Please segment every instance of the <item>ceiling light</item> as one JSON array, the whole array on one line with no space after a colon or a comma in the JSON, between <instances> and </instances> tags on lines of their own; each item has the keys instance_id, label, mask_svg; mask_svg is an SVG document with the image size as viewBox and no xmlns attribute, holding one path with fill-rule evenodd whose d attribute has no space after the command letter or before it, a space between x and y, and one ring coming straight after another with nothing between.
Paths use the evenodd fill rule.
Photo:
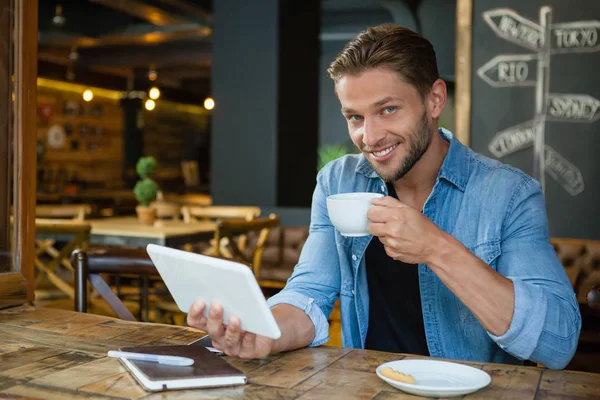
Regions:
<instances>
[{"instance_id":1,"label":"ceiling light","mask_svg":"<svg viewBox=\"0 0 600 400\"><path fill-rule=\"evenodd\" d=\"M61 5L57 5L55 9L55 14L52 19L52 24L56 26L63 26L66 20L66 19L62 14L62 7Z\"/></svg>"},{"instance_id":2,"label":"ceiling light","mask_svg":"<svg viewBox=\"0 0 600 400\"><path fill-rule=\"evenodd\" d=\"M150 99L156 100L157 99L160 97L160 90L156 87L152 87L149 91L149 95Z\"/></svg>"},{"instance_id":3,"label":"ceiling light","mask_svg":"<svg viewBox=\"0 0 600 400\"><path fill-rule=\"evenodd\" d=\"M158 75L156 70L154 66L151 66L148 72L148 78L150 81L154 81L157 79L157 75Z\"/></svg>"},{"instance_id":4,"label":"ceiling light","mask_svg":"<svg viewBox=\"0 0 600 400\"><path fill-rule=\"evenodd\" d=\"M90 89L86 89L83 93L83 97L84 101L89 102L93 99L93 93Z\"/></svg>"},{"instance_id":5,"label":"ceiling light","mask_svg":"<svg viewBox=\"0 0 600 400\"><path fill-rule=\"evenodd\" d=\"M155 109L156 104L154 100L149 99L145 102L145 106L146 110L151 111Z\"/></svg>"},{"instance_id":6,"label":"ceiling light","mask_svg":"<svg viewBox=\"0 0 600 400\"><path fill-rule=\"evenodd\" d=\"M215 103L213 99L209 97L204 100L204 106L207 110L211 110L215 107Z\"/></svg>"}]
</instances>

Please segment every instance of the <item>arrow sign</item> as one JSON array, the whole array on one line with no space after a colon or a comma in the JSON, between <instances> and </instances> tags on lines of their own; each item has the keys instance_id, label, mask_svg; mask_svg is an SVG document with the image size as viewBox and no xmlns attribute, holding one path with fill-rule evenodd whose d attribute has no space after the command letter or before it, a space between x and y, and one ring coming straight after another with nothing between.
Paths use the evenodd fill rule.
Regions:
<instances>
[{"instance_id":1,"label":"arrow sign","mask_svg":"<svg viewBox=\"0 0 600 400\"><path fill-rule=\"evenodd\" d=\"M551 53L557 53L586 52L591 52L600 51L600 21L580 21L576 22L555 24L551 25Z\"/></svg>"},{"instance_id":2,"label":"arrow sign","mask_svg":"<svg viewBox=\"0 0 600 400\"><path fill-rule=\"evenodd\" d=\"M536 65L537 55L501 55L495 57L478 69L477 74L485 81L492 86L497 87L532 86L536 86L537 69Z\"/></svg>"},{"instance_id":3,"label":"arrow sign","mask_svg":"<svg viewBox=\"0 0 600 400\"><path fill-rule=\"evenodd\" d=\"M576 94L554 94L550 93L548 99L547 119L556 121L577 122L585 122L590 123L596 121L600 116L600 101L588 95Z\"/></svg>"},{"instance_id":4,"label":"arrow sign","mask_svg":"<svg viewBox=\"0 0 600 400\"><path fill-rule=\"evenodd\" d=\"M543 40L542 28L539 24L524 18L511 9L505 8L498 8L484 12L483 17L486 22L494 31L500 37L525 47L535 50L539 50L542 46Z\"/></svg>"},{"instance_id":5,"label":"arrow sign","mask_svg":"<svg viewBox=\"0 0 600 400\"><path fill-rule=\"evenodd\" d=\"M584 189L584 181L580 170L566 159L550 147L546 145L545 148L544 160L546 173L559 183L563 188L573 196L580 194Z\"/></svg>"},{"instance_id":6,"label":"arrow sign","mask_svg":"<svg viewBox=\"0 0 600 400\"><path fill-rule=\"evenodd\" d=\"M508 155L532 145L535 137L534 121L530 120L497 133L489 144L488 149L495 157L499 158Z\"/></svg>"}]
</instances>

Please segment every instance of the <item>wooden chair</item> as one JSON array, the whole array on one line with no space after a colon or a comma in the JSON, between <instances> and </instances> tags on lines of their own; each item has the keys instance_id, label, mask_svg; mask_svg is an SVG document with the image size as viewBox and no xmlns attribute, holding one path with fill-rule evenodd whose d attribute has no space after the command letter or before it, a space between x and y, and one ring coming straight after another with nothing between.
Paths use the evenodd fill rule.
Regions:
<instances>
[{"instance_id":1,"label":"wooden chair","mask_svg":"<svg viewBox=\"0 0 600 400\"><path fill-rule=\"evenodd\" d=\"M166 201L178 204L181 206L212 206L212 197L208 194L200 193L196 193L176 194L170 193L172 194L165 194L164 197L165 201Z\"/></svg>"},{"instance_id":2,"label":"wooden chair","mask_svg":"<svg viewBox=\"0 0 600 400\"><path fill-rule=\"evenodd\" d=\"M71 256L71 261L75 267L75 310L81 312L87 312L88 306L88 290L87 285L88 279L92 286L119 318L131 321L137 320L100 274L134 274L140 276L141 293L140 294L139 319L149 320L149 303L148 298L149 290L147 277L151 276L156 277L161 277L144 249L137 248L115 247L104 246L90 248L86 250L79 249L74 251Z\"/></svg>"},{"instance_id":3,"label":"wooden chair","mask_svg":"<svg viewBox=\"0 0 600 400\"><path fill-rule=\"evenodd\" d=\"M184 179L185 186L189 187L198 187L200 184L200 178L198 162L191 160L181 161L182 174Z\"/></svg>"},{"instance_id":4,"label":"wooden chair","mask_svg":"<svg viewBox=\"0 0 600 400\"><path fill-rule=\"evenodd\" d=\"M205 207L185 206L181 208L183 217L185 223L192 223L204 220L217 220L221 221L232 220L241 220L250 221L256 218L260 215L261 211L260 207L250 206L209 206ZM207 246L199 246L197 251L205 255L216 256L219 254L229 255L227 247L227 237L219 241L211 240ZM241 249L245 249L246 237L242 233L237 239L237 244ZM194 250L192 245L187 245L184 250L190 251ZM219 243L220 250L216 251L217 243Z\"/></svg>"},{"instance_id":5,"label":"wooden chair","mask_svg":"<svg viewBox=\"0 0 600 400\"><path fill-rule=\"evenodd\" d=\"M596 285L590 289L587 294L587 305L593 310L597 312L600 312L600 285Z\"/></svg>"},{"instance_id":6,"label":"wooden chair","mask_svg":"<svg viewBox=\"0 0 600 400\"><path fill-rule=\"evenodd\" d=\"M70 219L78 221L83 221L92 211L91 205L87 204L69 205L36 205L36 218L47 218L52 219L56 218L65 219Z\"/></svg>"},{"instance_id":7,"label":"wooden chair","mask_svg":"<svg viewBox=\"0 0 600 400\"><path fill-rule=\"evenodd\" d=\"M85 222L75 221L49 220L36 219L36 235L43 236L36 240L35 259L34 263L36 268L40 273L36 280L36 285L40 284L42 277L46 277L51 283L71 298L75 297L73 287L66 281L60 278L57 274L57 269L62 266L72 273L74 272L73 267L69 260L69 255L77 248L85 248L89 242L91 226ZM59 250L55 246L57 236L66 241L66 244Z\"/></svg>"},{"instance_id":8,"label":"wooden chair","mask_svg":"<svg viewBox=\"0 0 600 400\"><path fill-rule=\"evenodd\" d=\"M271 230L280 224L280 217L275 214L271 214L266 218L259 218L251 220L219 220L215 236L215 242L221 242L223 238L227 238L226 253L219 246L215 255L219 257L231 258L248 264L253 270L255 277L259 280L262 254L268 237ZM251 247L244 241L244 247L240 246L239 241L242 236L245 241L252 232L257 238Z\"/></svg>"},{"instance_id":9,"label":"wooden chair","mask_svg":"<svg viewBox=\"0 0 600 400\"><path fill-rule=\"evenodd\" d=\"M182 209L183 218L185 223L191 223L200 220L227 220L232 219L251 220L259 216L261 212L261 208L254 206L208 206L204 207L192 206L184 206Z\"/></svg>"}]
</instances>

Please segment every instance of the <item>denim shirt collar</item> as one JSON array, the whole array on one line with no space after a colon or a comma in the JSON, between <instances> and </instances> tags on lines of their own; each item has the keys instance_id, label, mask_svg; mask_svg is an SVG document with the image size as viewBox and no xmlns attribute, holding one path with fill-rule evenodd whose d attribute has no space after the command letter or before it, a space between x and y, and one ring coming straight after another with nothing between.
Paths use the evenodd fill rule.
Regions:
<instances>
[{"instance_id":1,"label":"denim shirt collar","mask_svg":"<svg viewBox=\"0 0 600 400\"><path fill-rule=\"evenodd\" d=\"M459 190L464 191L469 178L470 168L470 152L467 147L462 144L452 133L444 128L440 128L438 132L444 140L448 141L450 145L441 168L439 172L438 179L443 179L455 185ZM356 168L356 172L370 178L380 178L371 165L362 154Z\"/></svg>"}]
</instances>

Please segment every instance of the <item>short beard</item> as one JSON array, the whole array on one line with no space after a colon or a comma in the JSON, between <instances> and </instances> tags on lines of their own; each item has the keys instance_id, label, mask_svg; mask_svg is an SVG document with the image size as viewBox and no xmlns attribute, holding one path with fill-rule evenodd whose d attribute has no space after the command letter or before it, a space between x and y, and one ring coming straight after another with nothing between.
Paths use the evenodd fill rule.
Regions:
<instances>
[{"instance_id":1,"label":"short beard","mask_svg":"<svg viewBox=\"0 0 600 400\"><path fill-rule=\"evenodd\" d=\"M427 150L433 139L433 135L428 123L428 116L426 111L424 111L417 127L413 133L407 155L404 158L395 173L391 175L386 175L379 173L380 177L387 183L392 183L399 180L405 176L421 158Z\"/></svg>"}]
</instances>

